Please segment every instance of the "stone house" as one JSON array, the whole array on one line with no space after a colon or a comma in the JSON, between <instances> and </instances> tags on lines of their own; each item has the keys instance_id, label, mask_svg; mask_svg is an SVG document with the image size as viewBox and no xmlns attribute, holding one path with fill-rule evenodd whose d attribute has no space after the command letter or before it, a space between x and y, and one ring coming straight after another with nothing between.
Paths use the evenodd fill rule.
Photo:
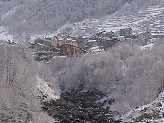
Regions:
<instances>
[{"instance_id":1,"label":"stone house","mask_svg":"<svg viewBox=\"0 0 164 123\"><path fill-rule=\"evenodd\" d=\"M78 45L77 45L73 43L65 43L63 44L59 47L60 51L60 55L64 55L72 57L76 55L78 53L79 53L80 50L79 49Z\"/></svg>"},{"instance_id":2,"label":"stone house","mask_svg":"<svg viewBox=\"0 0 164 123\"><path fill-rule=\"evenodd\" d=\"M120 36L124 36L126 38L131 38L132 36L132 28L122 28L124 29L120 29L119 34Z\"/></svg>"},{"instance_id":3,"label":"stone house","mask_svg":"<svg viewBox=\"0 0 164 123\"><path fill-rule=\"evenodd\" d=\"M120 41L118 38L113 38L109 40L104 40L102 45L104 48L104 50L107 50L109 48L114 46L114 45Z\"/></svg>"},{"instance_id":4,"label":"stone house","mask_svg":"<svg viewBox=\"0 0 164 123\"><path fill-rule=\"evenodd\" d=\"M151 37L151 33L147 31L147 32L144 33L140 33L140 34L136 36L136 39L140 41L144 46L146 44L150 41Z\"/></svg>"},{"instance_id":5,"label":"stone house","mask_svg":"<svg viewBox=\"0 0 164 123\"><path fill-rule=\"evenodd\" d=\"M117 36L116 35L114 32L110 31L111 32L106 32L105 36L112 39L112 38Z\"/></svg>"},{"instance_id":6,"label":"stone house","mask_svg":"<svg viewBox=\"0 0 164 123\"><path fill-rule=\"evenodd\" d=\"M86 45L89 49L90 48L94 46L98 46L98 44L97 40L88 40Z\"/></svg>"},{"instance_id":7,"label":"stone house","mask_svg":"<svg viewBox=\"0 0 164 123\"><path fill-rule=\"evenodd\" d=\"M90 40L86 37L82 36L80 37L78 37L76 41L80 49L84 49L87 44L87 41Z\"/></svg>"},{"instance_id":8,"label":"stone house","mask_svg":"<svg viewBox=\"0 0 164 123\"><path fill-rule=\"evenodd\" d=\"M51 39L41 38L37 38L34 42L35 45L40 45L48 47L52 47L56 45L55 44Z\"/></svg>"}]
</instances>

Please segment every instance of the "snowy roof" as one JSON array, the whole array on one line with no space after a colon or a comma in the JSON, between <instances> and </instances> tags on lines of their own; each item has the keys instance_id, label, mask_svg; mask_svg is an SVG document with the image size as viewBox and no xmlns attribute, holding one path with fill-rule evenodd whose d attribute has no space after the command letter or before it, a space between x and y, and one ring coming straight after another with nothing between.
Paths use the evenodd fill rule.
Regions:
<instances>
[{"instance_id":1,"label":"snowy roof","mask_svg":"<svg viewBox=\"0 0 164 123\"><path fill-rule=\"evenodd\" d=\"M70 45L76 47L78 47L78 45L74 43L70 43L72 42L68 43L63 43L60 47L64 46L65 45Z\"/></svg>"},{"instance_id":2,"label":"snowy roof","mask_svg":"<svg viewBox=\"0 0 164 123\"><path fill-rule=\"evenodd\" d=\"M100 52L105 51L99 48L101 47L97 46L93 46L95 47L91 47L90 50L92 52Z\"/></svg>"},{"instance_id":3,"label":"snowy roof","mask_svg":"<svg viewBox=\"0 0 164 123\"><path fill-rule=\"evenodd\" d=\"M96 42L96 40L89 40L86 42Z\"/></svg>"},{"instance_id":4,"label":"snowy roof","mask_svg":"<svg viewBox=\"0 0 164 123\"><path fill-rule=\"evenodd\" d=\"M62 37L57 37L58 40L64 40L64 38Z\"/></svg>"}]
</instances>

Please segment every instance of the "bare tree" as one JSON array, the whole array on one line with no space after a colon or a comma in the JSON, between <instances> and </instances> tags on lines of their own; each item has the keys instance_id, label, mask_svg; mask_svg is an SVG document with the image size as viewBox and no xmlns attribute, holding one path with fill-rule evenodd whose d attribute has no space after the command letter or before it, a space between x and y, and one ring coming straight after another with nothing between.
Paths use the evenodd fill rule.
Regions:
<instances>
[{"instance_id":1,"label":"bare tree","mask_svg":"<svg viewBox=\"0 0 164 123\"><path fill-rule=\"evenodd\" d=\"M42 122L43 120L42 118L44 114L44 121L48 123L51 123L48 119L47 115L42 112L41 107L40 100L36 97L40 95L40 94L37 88L38 81L35 76L39 76L50 83L51 86L54 91L57 86L57 84L55 84L56 80L51 76L50 71L48 74L48 70L45 66L44 69L47 69L47 73L42 72L39 68L40 65L29 58L27 54L29 50L25 50L24 47L20 46L9 45L5 45L1 47L0 48L0 77L1 75L0 82L0 117L4 117L5 118L0 118L0 123L2 119L4 122L9 122L9 120L14 120L18 123L20 119L24 122L28 122L30 121L35 123L38 122ZM8 118L8 117L12 117L13 118L9 119Z\"/></svg>"}]
</instances>

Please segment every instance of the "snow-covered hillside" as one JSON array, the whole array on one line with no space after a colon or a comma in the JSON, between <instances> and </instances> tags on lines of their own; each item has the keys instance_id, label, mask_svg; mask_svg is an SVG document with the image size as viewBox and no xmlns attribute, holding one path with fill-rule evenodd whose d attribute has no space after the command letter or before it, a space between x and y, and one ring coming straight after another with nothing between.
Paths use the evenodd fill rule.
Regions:
<instances>
[{"instance_id":1,"label":"snow-covered hillside","mask_svg":"<svg viewBox=\"0 0 164 123\"><path fill-rule=\"evenodd\" d=\"M157 122L155 123L163 123L164 121L164 91L162 92L161 92L159 96L154 101L149 104L143 106L136 109L131 110L130 112L126 114L122 117L124 122L128 122L126 123L133 122L140 122L145 123L150 122L148 123L152 122L151 123Z\"/></svg>"},{"instance_id":2,"label":"snow-covered hillside","mask_svg":"<svg viewBox=\"0 0 164 123\"><path fill-rule=\"evenodd\" d=\"M134 33L138 33L150 29L151 33L154 35L163 35L164 33L164 25L163 27L164 21L164 1L158 2L153 2L153 4L148 5L144 7L136 7L135 9L135 4L138 2L139 4L139 1L134 1L134 2L125 5L113 15L106 16L99 19L87 19L83 21L77 23L71 24L67 24L65 25L56 32L58 34L63 33L63 34L82 35L89 35L103 30L108 31L117 31L122 28L127 27L132 27L132 28L134 31ZM133 8L134 6L134 10L132 11L128 8ZM155 0L150 0L150 4L153 1ZM145 3L143 0L143 4L148 4L146 3ZM142 2L141 0L140 4Z\"/></svg>"},{"instance_id":3,"label":"snow-covered hillside","mask_svg":"<svg viewBox=\"0 0 164 123\"><path fill-rule=\"evenodd\" d=\"M13 36L9 34L8 33L8 27L2 26L0 26L0 40L6 41L10 40L11 42L13 40Z\"/></svg>"},{"instance_id":4,"label":"snow-covered hillside","mask_svg":"<svg viewBox=\"0 0 164 123\"><path fill-rule=\"evenodd\" d=\"M57 34L85 35L90 35L97 32L104 30L109 31L117 31L121 28L128 27L133 27L134 33L138 33L147 30L149 27L153 35L164 35L164 25L163 27L164 21L163 22L164 14L164 0L132 0L132 2L126 2L129 0L118 0L114 2L111 0L106 5L103 1L101 6L99 1L87 3L83 1L70 2L72 1L59 1L57 0L53 2L49 0L50 1L38 1L28 0L30 1L12 0L14 1L0 2L0 27L2 26L9 27L9 33L12 33L21 35L25 35L27 34L32 36L36 35L47 34L53 35ZM109 9L115 9L114 14L110 15ZM76 3L83 8L79 8L75 5ZM77 11L72 12L72 9L76 9ZM91 6L93 4L98 8ZM108 10L106 7L109 3ZM87 13L83 10L90 11ZM66 9L60 9L64 7ZM80 20L84 21L76 22ZM91 14L93 8L93 13ZM60 13L62 13L62 17Z\"/></svg>"},{"instance_id":5,"label":"snow-covered hillside","mask_svg":"<svg viewBox=\"0 0 164 123\"><path fill-rule=\"evenodd\" d=\"M40 96L46 96L46 100L45 98L46 101L51 100L55 100L60 98L60 94L55 94L54 90L48 86L48 82L45 82L44 80L37 76L36 79L38 81L37 86L37 88L41 94L42 95L37 95Z\"/></svg>"},{"instance_id":6,"label":"snow-covered hillside","mask_svg":"<svg viewBox=\"0 0 164 123\"><path fill-rule=\"evenodd\" d=\"M0 26L5 26L9 27L10 34L11 33L17 35L17 34L21 35L22 34L27 34L27 33L31 35L53 32L55 31L63 25L68 22L77 22L90 17L101 17L105 15L114 13L116 11L129 0L76 0L6 0L2 2L1 0L0 1Z\"/></svg>"}]
</instances>

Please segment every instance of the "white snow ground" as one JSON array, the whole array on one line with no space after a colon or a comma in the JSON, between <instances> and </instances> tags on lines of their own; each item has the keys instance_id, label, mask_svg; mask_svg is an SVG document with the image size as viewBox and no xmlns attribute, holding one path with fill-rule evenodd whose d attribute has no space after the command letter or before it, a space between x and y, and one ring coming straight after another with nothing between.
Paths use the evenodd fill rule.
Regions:
<instances>
[{"instance_id":1,"label":"white snow ground","mask_svg":"<svg viewBox=\"0 0 164 123\"><path fill-rule=\"evenodd\" d=\"M13 36L9 34L8 33L8 27L2 26L0 26L0 40L6 41L11 40L9 41L13 41Z\"/></svg>"},{"instance_id":2,"label":"white snow ground","mask_svg":"<svg viewBox=\"0 0 164 123\"><path fill-rule=\"evenodd\" d=\"M150 43L150 44L145 45L141 47L141 50L148 49L152 49L154 45L154 43Z\"/></svg>"},{"instance_id":3,"label":"white snow ground","mask_svg":"<svg viewBox=\"0 0 164 123\"><path fill-rule=\"evenodd\" d=\"M39 93L40 91L42 95L39 96L45 95L43 96L47 96L47 97L46 101L59 99L60 97L60 95L55 93L55 91L51 88L48 86L48 82L46 82L41 78L38 76L36 76L36 79L38 83L37 86L38 91L39 89Z\"/></svg>"}]
</instances>

